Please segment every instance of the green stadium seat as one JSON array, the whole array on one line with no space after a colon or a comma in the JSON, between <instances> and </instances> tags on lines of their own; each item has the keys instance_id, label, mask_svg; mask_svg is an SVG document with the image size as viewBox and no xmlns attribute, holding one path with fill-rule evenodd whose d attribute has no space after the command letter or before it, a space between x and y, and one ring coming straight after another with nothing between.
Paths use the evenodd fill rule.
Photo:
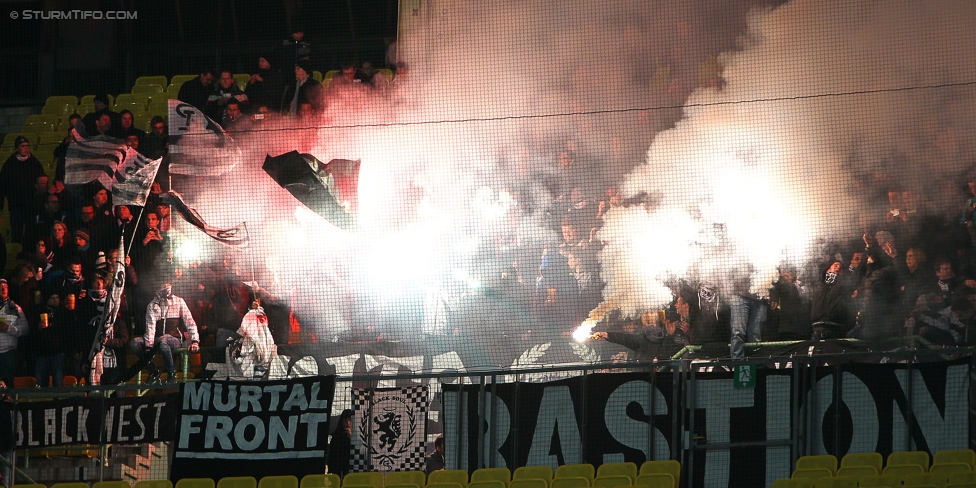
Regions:
<instances>
[{"instance_id":1,"label":"green stadium seat","mask_svg":"<svg viewBox=\"0 0 976 488\"><path fill-rule=\"evenodd\" d=\"M891 466L902 465L917 465L923 468L923 472L927 471L929 466L929 456L927 452L921 451L902 451L900 452L893 452L888 455L886 465L886 469Z\"/></svg>"},{"instance_id":2,"label":"green stadium seat","mask_svg":"<svg viewBox=\"0 0 976 488\"><path fill-rule=\"evenodd\" d=\"M78 98L74 96L68 95L57 95L48 97L45 102L45 106L52 105L67 105L76 106L78 103Z\"/></svg>"},{"instance_id":3,"label":"green stadium seat","mask_svg":"<svg viewBox=\"0 0 976 488\"><path fill-rule=\"evenodd\" d=\"M163 85L151 84L148 85L134 85L130 91L130 93L135 94L144 94L150 97L155 94L160 93L164 91Z\"/></svg>"},{"instance_id":4,"label":"green stadium seat","mask_svg":"<svg viewBox=\"0 0 976 488\"><path fill-rule=\"evenodd\" d=\"M548 480L540 478L524 478L522 479L513 479L509 484L509 488L549 488L549 483L552 479Z\"/></svg>"},{"instance_id":5,"label":"green stadium seat","mask_svg":"<svg viewBox=\"0 0 976 488\"><path fill-rule=\"evenodd\" d=\"M57 125L53 125L49 123L45 122L33 122L24 124L21 130L23 132L32 132L40 134L57 131Z\"/></svg>"},{"instance_id":6,"label":"green stadium seat","mask_svg":"<svg viewBox=\"0 0 976 488\"><path fill-rule=\"evenodd\" d=\"M24 124L45 123L57 127L60 122L60 116L56 115L46 114L32 114L27 116Z\"/></svg>"},{"instance_id":7,"label":"green stadium seat","mask_svg":"<svg viewBox=\"0 0 976 488\"><path fill-rule=\"evenodd\" d=\"M301 480L300 484L300 488L336 488L340 487L341 481L339 476L333 473L327 474L313 474L304 476Z\"/></svg>"},{"instance_id":8,"label":"green stadium seat","mask_svg":"<svg viewBox=\"0 0 976 488\"><path fill-rule=\"evenodd\" d=\"M894 475L870 475L861 478L859 481L859 487L896 487L901 486L901 477Z\"/></svg>"},{"instance_id":9,"label":"green stadium seat","mask_svg":"<svg viewBox=\"0 0 976 488\"><path fill-rule=\"evenodd\" d=\"M976 470L976 451L969 449L961 449L959 450L941 450L936 452L933 459L933 465L937 464L958 463L964 463L969 465L971 469Z\"/></svg>"},{"instance_id":10,"label":"green stadium seat","mask_svg":"<svg viewBox=\"0 0 976 488\"><path fill-rule=\"evenodd\" d=\"M922 473L910 474L904 477L904 484L907 486L925 486L923 485L934 486L940 488L944 487L947 481L948 474L933 473L930 472L926 473Z\"/></svg>"},{"instance_id":11,"label":"green stadium seat","mask_svg":"<svg viewBox=\"0 0 976 488\"><path fill-rule=\"evenodd\" d=\"M209 478L183 478L178 480L174 488L215 488L215 483L213 479Z\"/></svg>"},{"instance_id":12,"label":"green stadium seat","mask_svg":"<svg viewBox=\"0 0 976 488\"><path fill-rule=\"evenodd\" d=\"M428 475L427 486L430 488L431 483L456 483L462 486L460 488L467 488L468 480L468 475L467 471L461 470L438 470L432 472Z\"/></svg>"},{"instance_id":13,"label":"green stadium seat","mask_svg":"<svg viewBox=\"0 0 976 488\"><path fill-rule=\"evenodd\" d=\"M638 473L638 468L636 464L632 462L621 462L619 463L607 463L600 465L597 469L596 476L597 478L610 476L625 476L629 478L632 484L636 478Z\"/></svg>"},{"instance_id":14,"label":"green stadium seat","mask_svg":"<svg viewBox=\"0 0 976 488\"><path fill-rule=\"evenodd\" d=\"M849 477L833 477L831 478L822 478L815 480L814 485L815 488L858 488L858 482L857 478Z\"/></svg>"},{"instance_id":15,"label":"green stadium seat","mask_svg":"<svg viewBox=\"0 0 976 488\"><path fill-rule=\"evenodd\" d=\"M383 474L375 471L368 472L352 472L345 475L342 480L342 486L367 486L382 487L384 483Z\"/></svg>"},{"instance_id":16,"label":"green stadium seat","mask_svg":"<svg viewBox=\"0 0 976 488\"><path fill-rule=\"evenodd\" d=\"M777 480L772 484L772 488L814 488L814 480L801 478L794 479L790 478L785 479L781 479Z\"/></svg>"},{"instance_id":17,"label":"green stadium seat","mask_svg":"<svg viewBox=\"0 0 976 488\"><path fill-rule=\"evenodd\" d=\"M628 476L622 475L609 475L605 476L597 476L593 482L593 488L612 488L633 486L633 481Z\"/></svg>"},{"instance_id":18,"label":"green stadium seat","mask_svg":"<svg viewBox=\"0 0 976 488\"><path fill-rule=\"evenodd\" d=\"M91 488L133 488L127 481L121 480L113 480L111 481L99 481L93 484ZM172 486L170 483L170 487Z\"/></svg>"},{"instance_id":19,"label":"green stadium seat","mask_svg":"<svg viewBox=\"0 0 976 488\"><path fill-rule=\"evenodd\" d=\"M143 480L136 483L133 488L173 488L172 482L168 480Z\"/></svg>"},{"instance_id":20,"label":"green stadium seat","mask_svg":"<svg viewBox=\"0 0 976 488\"><path fill-rule=\"evenodd\" d=\"M798 478L817 479L827 477L833 477L833 473L829 469L823 468L804 468L795 470L792 475L792 478Z\"/></svg>"},{"instance_id":21,"label":"green stadium seat","mask_svg":"<svg viewBox=\"0 0 976 488\"><path fill-rule=\"evenodd\" d=\"M884 459L880 453L874 452L867 452L865 453L848 453L841 458L840 467L870 466L874 468L876 472L875 474L880 474L883 468Z\"/></svg>"},{"instance_id":22,"label":"green stadium seat","mask_svg":"<svg viewBox=\"0 0 976 488\"><path fill-rule=\"evenodd\" d=\"M176 85L177 87L181 85L187 81L191 80L200 75L198 74L193 74L191 75L174 75L170 81L170 85Z\"/></svg>"},{"instance_id":23,"label":"green stadium seat","mask_svg":"<svg viewBox=\"0 0 976 488\"><path fill-rule=\"evenodd\" d=\"M141 85L158 85L164 87L169 84L168 80L166 76L158 75L153 76L141 76L136 78L134 85L138 86Z\"/></svg>"},{"instance_id":24,"label":"green stadium seat","mask_svg":"<svg viewBox=\"0 0 976 488\"><path fill-rule=\"evenodd\" d=\"M426 474L422 471L395 471L387 473L385 480L385 486L407 484L411 484L415 485L419 488L423 488L426 484Z\"/></svg>"},{"instance_id":25,"label":"green stadium seat","mask_svg":"<svg viewBox=\"0 0 976 488\"><path fill-rule=\"evenodd\" d=\"M645 486L649 488L677 488L677 482L671 474L667 473L652 473L648 474L639 475L634 486Z\"/></svg>"},{"instance_id":26,"label":"green stadium seat","mask_svg":"<svg viewBox=\"0 0 976 488\"><path fill-rule=\"evenodd\" d=\"M41 110L41 114L48 115L52 115L60 117L65 117L69 115L74 111L77 104L51 104L49 105L45 105Z\"/></svg>"},{"instance_id":27,"label":"green stadium seat","mask_svg":"<svg viewBox=\"0 0 976 488\"><path fill-rule=\"evenodd\" d=\"M812 455L802 456L796 461L796 470L805 469L828 469L833 477L836 473L837 469L837 459L835 456L827 454L828 455Z\"/></svg>"},{"instance_id":28,"label":"green stadium seat","mask_svg":"<svg viewBox=\"0 0 976 488\"><path fill-rule=\"evenodd\" d=\"M222 478L216 483L216 488L257 488L257 479L250 476L241 476L237 477L228 477Z\"/></svg>"},{"instance_id":29,"label":"green stadium seat","mask_svg":"<svg viewBox=\"0 0 976 488\"><path fill-rule=\"evenodd\" d=\"M481 481L472 481L468 484L468 488L508 488L508 484L499 480L483 480Z\"/></svg>"},{"instance_id":30,"label":"green stadium seat","mask_svg":"<svg viewBox=\"0 0 976 488\"><path fill-rule=\"evenodd\" d=\"M666 473L671 474L677 483L680 482L681 464L675 460L652 460L643 462L641 465L639 473L641 475L647 474Z\"/></svg>"},{"instance_id":31,"label":"green stadium seat","mask_svg":"<svg viewBox=\"0 0 976 488\"><path fill-rule=\"evenodd\" d=\"M932 473L937 473L947 475L951 473L973 471L969 465L965 463L935 463L930 467L929 472Z\"/></svg>"},{"instance_id":32,"label":"green stadium seat","mask_svg":"<svg viewBox=\"0 0 976 488\"><path fill-rule=\"evenodd\" d=\"M149 96L144 94L127 93L129 94L121 94L116 98L115 105L115 111L120 111L127 108L131 110L133 109L129 107L135 106L140 107L143 111L148 107L149 101Z\"/></svg>"},{"instance_id":33,"label":"green stadium seat","mask_svg":"<svg viewBox=\"0 0 976 488\"><path fill-rule=\"evenodd\" d=\"M837 476L852 477L859 479L866 476L876 475L881 474L872 466L842 466L838 471Z\"/></svg>"},{"instance_id":34,"label":"green stadium seat","mask_svg":"<svg viewBox=\"0 0 976 488\"><path fill-rule=\"evenodd\" d=\"M578 477L586 479L591 483L595 476L595 470L592 464L567 464L557 467L554 475L554 479L564 478L565 477Z\"/></svg>"},{"instance_id":35,"label":"green stadium seat","mask_svg":"<svg viewBox=\"0 0 976 488\"><path fill-rule=\"evenodd\" d=\"M921 465L915 464L902 464L898 465L890 465L885 467L882 474L896 476L903 478L911 474L917 474L924 473L925 469Z\"/></svg>"},{"instance_id":36,"label":"green stadium seat","mask_svg":"<svg viewBox=\"0 0 976 488\"><path fill-rule=\"evenodd\" d=\"M553 476L553 469L549 466L524 466L516 469L512 476L513 481L527 479L543 479L547 484L551 483Z\"/></svg>"},{"instance_id":37,"label":"green stadium seat","mask_svg":"<svg viewBox=\"0 0 976 488\"><path fill-rule=\"evenodd\" d=\"M312 76L315 81L322 82L323 76L321 72L316 70L317 71L313 71Z\"/></svg>"},{"instance_id":38,"label":"green stadium seat","mask_svg":"<svg viewBox=\"0 0 976 488\"><path fill-rule=\"evenodd\" d=\"M88 488L88 482L62 482L60 483L55 483L51 485L51 488Z\"/></svg>"},{"instance_id":39,"label":"green stadium seat","mask_svg":"<svg viewBox=\"0 0 976 488\"><path fill-rule=\"evenodd\" d=\"M93 107L94 101L94 97L97 95L91 94L89 95L84 95L80 101L78 105L92 105ZM115 103L115 99L112 95L108 94L109 106L113 106Z\"/></svg>"},{"instance_id":40,"label":"green stadium seat","mask_svg":"<svg viewBox=\"0 0 976 488\"><path fill-rule=\"evenodd\" d=\"M511 471L506 467L498 467L494 468L484 468L476 469L471 475L470 482L489 481L493 480L502 482L506 488L511 480Z\"/></svg>"},{"instance_id":41,"label":"green stadium seat","mask_svg":"<svg viewBox=\"0 0 976 488\"><path fill-rule=\"evenodd\" d=\"M561 478L554 478L550 484L550 488L587 488L591 486L591 480L580 477L565 477Z\"/></svg>"}]
</instances>

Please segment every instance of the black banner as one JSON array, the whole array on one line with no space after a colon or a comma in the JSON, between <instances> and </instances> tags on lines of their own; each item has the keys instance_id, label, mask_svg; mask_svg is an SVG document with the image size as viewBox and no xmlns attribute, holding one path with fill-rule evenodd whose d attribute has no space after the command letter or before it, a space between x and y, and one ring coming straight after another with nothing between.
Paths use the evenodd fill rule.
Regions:
<instances>
[{"instance_id":1,"label":"black banner","mask_svg":"<svg viewBox=\"0 0 976 488\"><path fill-rule=\"evenodd\" d=\"M183 478L203 477L216 479L232 476L296 475L300 480L306 474L323 473L330 415L334 396L335 376L321 376L278 381L208 381L182 384L181 389L179 420L175 455L170 477L173 482Z\"/></svg>"},{"instance_id":2,"label":"black banner","mask_svg":"<svg viewBox=\"0 0 976 488\"><path fill-rule=\"evenodd\" d=\"M15 427L17 448L41 448L60 445L112 443L143 443L173 440L176 426L177 394L141 397L103 398L78 397L55 401L16 403Z\"/></svg>"},{"instance_id":3,"label":"black banner","mask_svg":"<svg viewBox=\"0 0 976 488\"><path fill-rule=\"evenodd\" d=\"M956 361L924 364L858 364L817 368L815 378L805 368L798 377L792 369L757 369L755 388L736 388L731 372L696 373L693 381L685 374L676 378L672 373L642 374L595 374L546 383L497 384L483 389L481 385L444 385L444 405L448 460L461 470L483 465L494 466L552 465L630 461L639 464L648 459L680 459L691 486L764 486L791 475L794 439L801 437L811 446L804 454L834 454L839 458L849 452L929 450L969 448L970 357Z\"/></svg>"}]
</instances>

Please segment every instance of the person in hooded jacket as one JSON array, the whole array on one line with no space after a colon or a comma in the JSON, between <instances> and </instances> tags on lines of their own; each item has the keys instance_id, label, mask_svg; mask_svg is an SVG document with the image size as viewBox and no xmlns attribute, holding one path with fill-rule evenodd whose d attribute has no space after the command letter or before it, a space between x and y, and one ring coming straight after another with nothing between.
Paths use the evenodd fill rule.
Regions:
<instances>
[{"instance_id":1,"label":"person in hooded jacket","mask_svg":"<svg viewBox=\"0 0 976 488\"><path fill-rule=\"evenodd\" d=\"M852 295L855 289L853 285L854 276L845 268L840 260L832 260L822 269L811 293L811 301L810 318L812 322L812 340L819 340L832 339L844 337L854 327L855 311L852 305Z\"/></svg>"}]
</instances>

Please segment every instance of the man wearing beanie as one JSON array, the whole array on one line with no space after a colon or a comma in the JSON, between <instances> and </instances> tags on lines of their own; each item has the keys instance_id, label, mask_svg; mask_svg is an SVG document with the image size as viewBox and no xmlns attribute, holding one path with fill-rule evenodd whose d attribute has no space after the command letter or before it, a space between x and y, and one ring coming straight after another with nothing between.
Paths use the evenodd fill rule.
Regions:
<instances>
[{"instance_id":1,"label":"man wearing beanie","mask_svg":"<svg viewBox=\"0 0 976 488\"><path fill-rule=\"evenodd\" d=\"M298 116L300 107L302 103L310 103L316 114L321 115L324 109L324 90L321 84L314 80L311 76L311 68L307 61L299 61L294 65L295 81L286 86L282 107L284 111L293 116Z\"/></svg>"},{"instance_id":2,"label":"man wearing beanie","mask_svg":"<svg viewBox=\"0 0 976 488\"><path fill-rule=\"evenodd\" d=\"M0 378L9 385L13 385L17 366L17 352L18 338L28 334L29 328L28 322L24 313L20 306L10 300L8 283L6 279L0 278Z\"/></svg>"},{"instance_id":3,"label":"man wearing beanie","mask_svg":"<svg viewBox=\"0 0 976 488\"><path fill-rule=\"evenodd\" d=\"M100 134L118 138L122 137L120 114L111 110L109 103L109 99L107 94L96 94L93 99L94 111L84 116L81 120L81 129L79 132L86 137L92 137ZM107 120L102 116L108 115Z\"/></svg>"},{"instance_id":4,"label":"man wearing beanie","mask_svg":"<svg viewBox=\"0 0 976 488\"><path fill-rule=\"evenodd\" d=\"M207 105L208 100L214 91L213 85L214 77L213 71L208 68L204 68L197 77L185 82L181 87L178 93L178 99L183 102L191 105L205 113Z\"/></svg>"},{"instance_id":5,"label":"man wearing beanie","mask_svg":"<svg viewBox=\"0 0 976 488\"><path fill-rule=\"evenodd\" d=\"M34 221L35 196L33 190L37 179L45 174L41 162L31 154L30 143L26 137L20 135L14 140L15 151L4 163L0 171L0 209L2 211L5 199L9 207L12 241L26 246L25 236L30 231L29 227Z\"/></svg>"},{"instance_id":6,"label":"man wearing beanie","mask_svg":"<svg viewBox=\"0 0 976 488\"><path fill-rule=\"evenodd\" d=\"M263 105L272 108L277 108L281 102L280 98L283 92L283 81L282 74L273 68L271 64L271 55L263 55L258 57L258 70L253 72L245 90L252 107L257 108Z\"/></svg>"}]
</instances>

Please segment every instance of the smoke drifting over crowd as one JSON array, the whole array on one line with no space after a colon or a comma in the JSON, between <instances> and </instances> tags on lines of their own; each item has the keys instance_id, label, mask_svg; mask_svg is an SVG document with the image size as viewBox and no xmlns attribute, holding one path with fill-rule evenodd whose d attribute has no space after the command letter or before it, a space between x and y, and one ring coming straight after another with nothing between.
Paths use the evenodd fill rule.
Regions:
<instances>
[{"instance_id":1,"label":"smoke drifting over crowd","mask_svg":"<svg viewBox=\"0 0 976 488\"><path fill-rule=\"evenodd\" d=\"M553 209L565 204L575 187L595 203L616 186L630 204L609 209L597 235L603 295L629 316L667 304L673 297L666 283L676 278L710 282L730 292L729 280L750 276L753 289L767 288L781 262L803 267L829 242L860 237L859 215L880 213L888 187L909 189L920 197L918 212L951 213L974 158L976 98L976 11L966 2L793 2L778 6L741 2L619 2L610 8L598 2L484 2L476 4L432 1L402 26L397 59L409 63L411 73L382 93L333 101L322 127L300 131L273 125L240 136L247 159L223 182L185 192L216 226L247 220L253 246L237 259L245 276L253 266L258 282L285 297L322 342L354 332L352 322L369 323L388 337L461 333L448 347L504 348L493 336L521 334L546 324L519 311L517 295L478 303L472 308L488 318L465 322L469 298L514 283L531 296L543 252L560 246L560 222ZM361 234L340 231L302 206L260 171L265 156L297 149L322 159L362 159L358 202ZM188 238L217 253L203 238L187 233ZM517 356L525 343L511 345Z\"/></svg>"}]
</instances>

